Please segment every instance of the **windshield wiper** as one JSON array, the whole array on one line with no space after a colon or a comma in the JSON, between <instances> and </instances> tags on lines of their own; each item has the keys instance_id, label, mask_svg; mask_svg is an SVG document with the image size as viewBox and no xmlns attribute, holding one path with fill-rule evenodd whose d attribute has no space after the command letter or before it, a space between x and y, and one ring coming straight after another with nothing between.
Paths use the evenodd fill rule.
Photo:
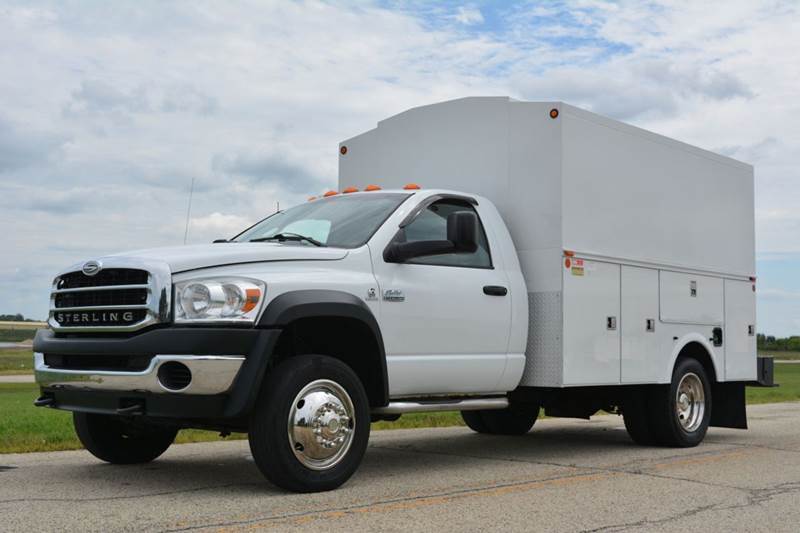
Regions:
<instances>
[{"instance_id":1,"label":"windshield wiper","mask_svg":"<svg viewBox=\"0 0 800 533\"><path fill-rule=\"evenodd\" d=\"M292 241L305 241L319 247L325 247L327 245L313 238L296 233L284 232L285 233L280 233L267 237L262 237L248 240L248 242L263 242L275 240L279 242Z\"/></svg>"}]
</instances>

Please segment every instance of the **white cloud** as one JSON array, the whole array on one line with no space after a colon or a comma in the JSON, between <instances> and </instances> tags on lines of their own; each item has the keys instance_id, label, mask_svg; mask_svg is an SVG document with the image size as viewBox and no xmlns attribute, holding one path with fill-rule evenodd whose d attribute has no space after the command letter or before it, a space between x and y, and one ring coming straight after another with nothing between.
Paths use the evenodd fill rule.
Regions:
<instances>
[{"instance_id":1,"label":"white cloud","mask_svg":"<svg viewBox=\"0 0 800 533\"><path fill-rule=\"evenodd\" d=\"M484 22L484 18L480 10L474 6L459 6L454 17L455 20L464 25L470 25L479 24Z\"/></svg>"},{"instance_id":2,"label":"white cloud","mask_svg":"<svg viewBox=\"0 0 800 533\"><path fill-rule=\"evenodd\" d=\"M218 212L214 212L208 215L199 217L192 217L190 220L189 229L195 242L204 238L207 242L221 238L231 238L253 223L253 221L239 215L225 214Z\"/></svg>"}]
</instances>

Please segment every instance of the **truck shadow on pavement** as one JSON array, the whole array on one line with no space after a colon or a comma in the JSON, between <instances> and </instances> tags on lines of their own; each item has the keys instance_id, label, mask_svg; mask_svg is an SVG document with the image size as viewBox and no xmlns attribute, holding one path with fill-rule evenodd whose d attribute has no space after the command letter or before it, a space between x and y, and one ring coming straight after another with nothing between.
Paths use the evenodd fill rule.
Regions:
<instances>
[{"instance_id":1,"label":"truck shadow on pavement","mask_svg":"<svg viewBox=\"0 0 800 533\"><path fill-rule=\"evenodd\" d=\"M430 430L388 430L373 433L364 461L353 479L343 488L384 483L389 476L399 484L418 485L421 471L427 479L446 479L455 472L469 473L470 469L490 468L496 471L496 480L502 481L504 475L513 476L521 468L628 468L640 463L648 463L666 456L699 454L708 446L724 445L724 435L717 435L714 444L686 449L650 448L637 446L631 442L623 428L590 421L555 427L537 427L525 436L500 436L478 435L464 428L450 428ZM246 441L176 445L161 458L147 465L118 466L101 463L59 465L51 475L65 483L77 476L94 478L99 488L104 484L127 487L126 492L161 494L223 490L225 495L248 494L288 494L272 486L262 477L252 459Z\"/></svg>"}]
</instances>

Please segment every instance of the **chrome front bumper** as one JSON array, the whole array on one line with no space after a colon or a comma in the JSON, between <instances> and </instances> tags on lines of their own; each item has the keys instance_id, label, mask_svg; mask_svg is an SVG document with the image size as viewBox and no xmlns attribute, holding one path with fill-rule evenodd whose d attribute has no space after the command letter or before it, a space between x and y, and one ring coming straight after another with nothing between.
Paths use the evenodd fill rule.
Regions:
<instances>
[{"instance_id":1,"label":"chrome front bumper","mask_svg":"<svg viewBox=\"0 0 800 533\"><path fill-rule=\"evenodd\" d=\"M38 352L34 354L35 381L42 387L78 390L141 392L172 394L209 395L225 393L230 389L245 359L245 356L229 355L156 355L145 370L134 372L90 370L71 370L50 368L45 364L44 355ZM187 366L192 374L191 384L179 391L168 390L159 382L158 373L159 366L170 361L179 362Z\"/></svg>"}]
</instances>

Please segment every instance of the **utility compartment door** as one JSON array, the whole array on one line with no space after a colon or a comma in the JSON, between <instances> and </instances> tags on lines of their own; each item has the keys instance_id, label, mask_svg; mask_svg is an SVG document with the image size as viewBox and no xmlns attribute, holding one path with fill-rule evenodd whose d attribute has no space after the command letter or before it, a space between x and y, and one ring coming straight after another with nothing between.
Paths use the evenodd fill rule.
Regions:
<instances>
[{"instance_id":1,"label":"utility compartment door","mask_svg":"<svg viewBox=\"0 0 800 533\"><path fill-rule=\"evenodd\" d=\"M660 344L658 340L663 332L658 326L659 306L659 281L658 270L627 266L621 266L621 273L621 379L622 383L656 383L665 376L660 375L666 364L662 359L664 354L659 353Z\"/></svg>"},{"instance_id":2,"label":"utility compartment door","mask_svg":"<svg viewBox=\"0 0 800 533\"><path fill-rule=\"evenodd\" d=\"M755 325L756 311L755 294L752 283L748 281L726 280L724 281L725 301L725 326L724 333L725 365L725 381L744 380L755 380L757 376L757 365Z\"/></svg>"},{"instance_id":3,"label":"utility compartment door","mask_svg":"<svg viewBox=\"0 0 800 533\"><path fill-rule=\"evenodd\" d=\"M564 385L593 385L616 384L620 383L620 265L570 258L571 267L564 267Z\"/></svg>"},{"instance_id":4,"label":"utility compartment door","mask_svg":"<svg viewBox=\"0 0 800 533\"><path fill-rule=\"evenodd\" d=\"M719 278L661 270L660 275L660 317L662 321L672 323L723 326L723 280Z\"/></svg>"}]
</instances>

